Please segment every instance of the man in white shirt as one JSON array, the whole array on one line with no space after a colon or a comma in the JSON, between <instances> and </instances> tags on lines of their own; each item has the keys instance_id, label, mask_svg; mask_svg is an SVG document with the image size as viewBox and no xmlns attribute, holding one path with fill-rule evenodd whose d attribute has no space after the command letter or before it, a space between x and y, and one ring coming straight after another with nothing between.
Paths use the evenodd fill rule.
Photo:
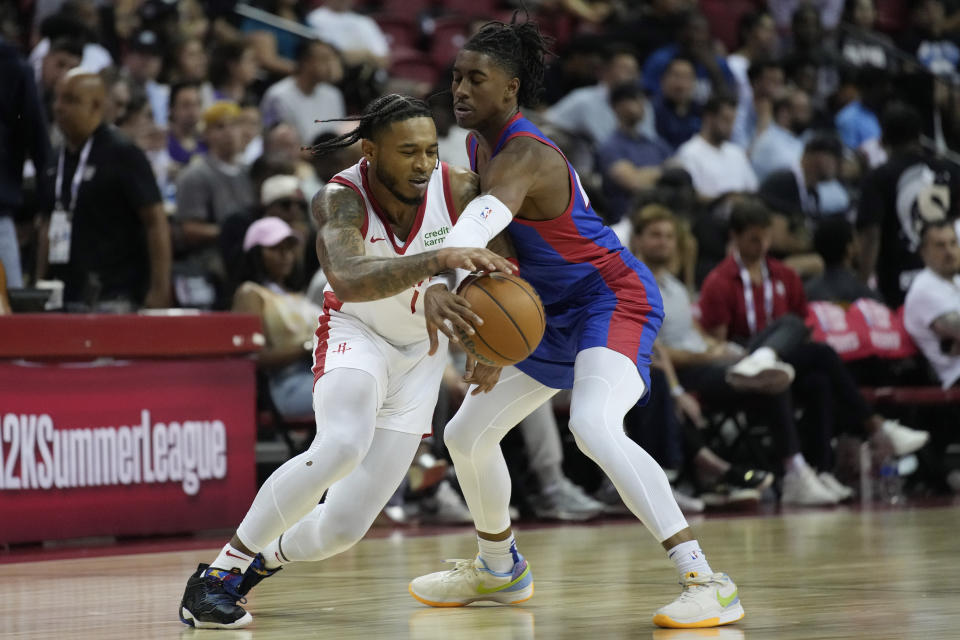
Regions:
<instances>
[{"instance_id":1,"label":"man in white shirt","mask_svg":"<svg viewBox=\"0 0 960 640\"><path fill-rule=\"evenodd\" d=\"M905 327L936 372L944 389L953 386L960 380L960 248L954 223L945 219L927 224L922 230L920 252L926 268L913 280L905 300Z\"/></svg>"},{"instance_id":2,"label":"man in white shirt","mask_svg":"<svg viewBox=\"0 0 960 640\"><path fill-rule=\"evenodd\" d=\"M597 84L575 89L569 93L548 109L545 114L547 121L569 133L577 134L589 139L594 146L603 145L617 130L617 117L609 101L610 90L616 86L639 83L639 66L635 54L626 49L613 49L606 52L606 61ZM637 133L644 133L653 138L652 118L648 118L637 123ZM643 131L645 124L648 130Z\"/></svg>"},{"instance_id":3,"label":"man in white shirt","mask_svg":"<svg viewBox=\"0 0 960 640\"><path fill-rule=\"evenodd\" d=\"M285 122L295 127L302 141L309 141L322 131L336 129L334 124L322 124L314 121L342 118L345 114L345 106L342 93L334 84L343 78L343 68L336 50L325 41L304 41L298 49L295 73L277 82L268 89L261 103L261 111L265 127L270 127L279 122Z\"/></svg>"},{"instance_id":4,"label":"man in white shirt","mask_svg":"<svg viewBox=\"0 0 960 640\"><path fill-rule=\"evenodd\" d=\"M679 147L675 159L691 176L697 194L702 200L711 201L729 194L740 193L755 193L758 187L757 178L743 149L730 142L736 111L736 101L724 96L711 98L704 106L700 133Z\"/></svg>"},{"instance_id":5,"label":"man in white shirt","mask_svg":"<svg viewBox=\"0 0 960 640\"><path fill-rule=\"evenodd\" d=\"M368 63L380 68L385 68L389 61L389 47L387 39L375 21L369 17L352 11L354 0L328 0L319 7L307 15L306 21L317 33L319 38L334 45L340 51L349 65L356 65Z\"/></svg>"}]
</instances>

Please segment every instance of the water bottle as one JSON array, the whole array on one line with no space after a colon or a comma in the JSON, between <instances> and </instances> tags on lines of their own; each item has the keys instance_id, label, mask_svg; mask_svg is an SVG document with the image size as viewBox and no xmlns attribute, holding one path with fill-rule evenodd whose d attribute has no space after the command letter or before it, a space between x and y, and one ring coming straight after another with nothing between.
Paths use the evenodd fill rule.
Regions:
<instances>
[{"instance_id":1,"label":"water bottle","mask_svg":"<svg viewBox=\"0 0 960 640\"><path fill-rule=\"evenodd\" d=\"M903 503L903 490L902 479L899 472L899 466L897 460L893 458L885 458L881 464L878 475L878 498L886 504L893 505L899 505Z\"/></svg>"}]
</instances>

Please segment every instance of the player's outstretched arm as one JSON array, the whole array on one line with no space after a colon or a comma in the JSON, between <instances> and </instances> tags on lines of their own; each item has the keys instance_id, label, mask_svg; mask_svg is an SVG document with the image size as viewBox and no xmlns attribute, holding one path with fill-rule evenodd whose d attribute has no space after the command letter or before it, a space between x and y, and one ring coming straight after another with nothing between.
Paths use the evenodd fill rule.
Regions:
<instances>
[{"instance_id":1,"label":"player's outstretched arm","mask_svg":"<svg viewBox=\"0 0 960 640\"><path fill-rule=\"evenodd\" d=\"M453 269L504 271L512 274L514 268L507 260L484 248L449 248L396 258L382 258L365 255L363 238L361 231L366 215L363 202L353 190L342 185L328 184L315 195L312 202L312 211L318 226L317 249L320 264L339 299L345 302L369 301L393 296L440 272Z\"/></svg>"}]
</instances>

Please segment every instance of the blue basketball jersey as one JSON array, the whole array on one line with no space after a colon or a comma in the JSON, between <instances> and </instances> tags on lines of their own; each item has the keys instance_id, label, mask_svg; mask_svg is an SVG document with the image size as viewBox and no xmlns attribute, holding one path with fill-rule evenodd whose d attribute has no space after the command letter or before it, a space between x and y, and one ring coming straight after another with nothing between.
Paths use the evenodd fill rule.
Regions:
<instances>
[{"instance_id":1,"label":"blue basketball jersey","mask_svg":"<svg viewBox=\"0 0 960 640\"><path fill-rule=\"evenodd\" d=\"M647 267L625 249L615 234L593 210L576 172L557 146L519 112L505 126L492 149L491 160L511 139L527 136L554 149L563 156L567 167L567 183L556 188L569 187L570 200L563 214L551 220L531 220L515 217L508 227L518 258L519 275L531 283L543 301L547 317L547 329L542 342L530 357L516 366L542 383L555 388L570 388L573 380L573 361L579 351L596 346L605 346L630 357L636 363L649 390L649 367L652 345L663 318L662 302L656 282ZM477 172L478 141L471 132L467 140L471 168Z\"/></svg>"}]
</instances>

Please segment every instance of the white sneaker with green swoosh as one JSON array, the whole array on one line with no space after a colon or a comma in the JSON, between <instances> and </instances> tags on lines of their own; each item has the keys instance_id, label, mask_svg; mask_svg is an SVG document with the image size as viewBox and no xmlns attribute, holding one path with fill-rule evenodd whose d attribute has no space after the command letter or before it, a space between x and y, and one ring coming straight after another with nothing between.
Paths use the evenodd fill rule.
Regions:
<instances>
[{"instance_id":1,"label":"white sneaker with green swoosh","mask_svg":"<svg viewBox=\"0 0 960 640\"><path fill-rule=\"evenodd\" d=\"M694 571L682 576L681 583L684 589L680 596L670 604L658 610L652 620L657 626L671 628L694 628L713 627L732 623L741 619L745 614L738 595L738 588L726 573L715 573L701 576Z\"/></svg>"},{"instance_id":2,"label":"white sneaker with green swoosh","mask_svg":"<svg viewBox=\"0 0 960 640\"><path fill-rule=\"evenodd\" d=\"M479 601L491 601L506 604L515 604L531 599L534 589L532 574L526 560L520 555L511 572L501 573L492 571L479 556L473 560L447 560L456 564L452 570L431 573L414 579L409 585L408 590L413 597L424 604L435 607L454 607L463 606Z\"/></svg>"}]
</instances>

